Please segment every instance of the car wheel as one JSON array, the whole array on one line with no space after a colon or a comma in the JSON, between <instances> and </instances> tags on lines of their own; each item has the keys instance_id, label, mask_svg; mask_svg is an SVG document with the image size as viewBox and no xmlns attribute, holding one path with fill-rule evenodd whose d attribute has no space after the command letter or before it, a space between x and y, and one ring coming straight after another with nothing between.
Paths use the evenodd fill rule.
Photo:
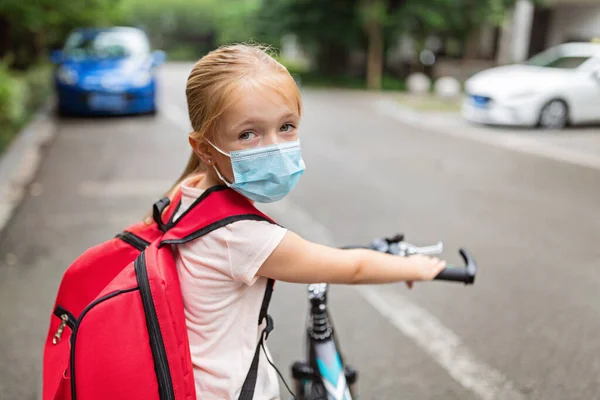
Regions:
<instances>
[{"instance_id":1,"label":"car wheel","mask_svg":"<svg viewBox=\"0 0 600 400\"><path fill-rule=\"evenodd\" d=\"M539 122L540 127L544 129L562 129L566 127L568 123L569 117L569 112L567 104L561 100L552 100L543 107L540 113Z\"/></svg>"}]
</instances>

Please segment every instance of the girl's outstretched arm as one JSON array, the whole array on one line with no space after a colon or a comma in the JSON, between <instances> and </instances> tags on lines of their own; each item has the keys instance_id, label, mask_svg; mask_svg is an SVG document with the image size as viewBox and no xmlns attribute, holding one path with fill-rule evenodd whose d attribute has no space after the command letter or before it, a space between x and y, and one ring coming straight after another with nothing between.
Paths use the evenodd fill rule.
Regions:
<instances>
[{"instance_id":1,"label":"girl's outstretched arm","mask_svg":"<svg viewBox=\"0 0 600 400\"><path fill-rule=\"evenodd\" d=\"M297 283L312 283L319 282L337 284L355 284L386 283L402 281L412 281L431 280L445 267L446 263L435 258L417 255L408 257L394 256L365 249L345 250L333 248L313 243L305 240L293 232L288 231L278 246L262 265L257 274L261 276L278 280Z\"/></svg>"}]
</instances>

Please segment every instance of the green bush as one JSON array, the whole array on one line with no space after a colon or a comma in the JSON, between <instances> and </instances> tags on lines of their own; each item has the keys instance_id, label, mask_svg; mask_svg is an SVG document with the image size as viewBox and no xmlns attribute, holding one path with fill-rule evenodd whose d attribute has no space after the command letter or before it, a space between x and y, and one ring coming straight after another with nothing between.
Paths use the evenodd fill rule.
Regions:
<instances>
[{"instance_id":1,"label":"green bush","mask_svg":"<svg viewBox=\"0 0 600 400\"><path fill-rule=\"evenodd\" d=\"M26 86L27 90L26 107L29 112L34 112L44 105L52 91L51 78L52 66L48 64L40 64L32 67L21 76Z\"/></svg>"},{"instance_id":2,"label":"green bush","mask_svg":"<svg viewBox=\"0 0 600 400\"><path fill-rule=\"evenodd\" d=\"M46 101L51 91L51 82L50 78L51 70L50 66L46 65L37 65L24 72L15 73L8 69L7 63L0 63L0 151L3 151L13 137L31 118L35 113Z\"/></svg>"},{"instance_id":3,"label":"green bush","mask_svg":"<svg viewBox=\"0 0 600 400\"><path fill-rule=\"evenodd\" d=\"M0 64L0 126L4 127L16 124L22 119L25 114L26 108L26 84L20 79L11 74L6 64Z\"/></svg>"}]
</instances>

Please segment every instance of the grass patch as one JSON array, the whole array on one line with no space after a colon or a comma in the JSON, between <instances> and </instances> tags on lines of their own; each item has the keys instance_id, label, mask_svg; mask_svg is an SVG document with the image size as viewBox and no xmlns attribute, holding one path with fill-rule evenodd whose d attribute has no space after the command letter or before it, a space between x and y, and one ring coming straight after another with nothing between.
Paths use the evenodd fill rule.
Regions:
<instances>
[{"instance_id":1,"label":"grass patch","mask_svg":"<svg viewBox=\"0 0 600 400\"><path fill-rule=\"evenodd\" d=\"M400 105L418 112L440 112L457 113L460 111L462 103L462 96L455 99L443 99L431 94L419 95L413 95L403 94L396 97L396 99Z\"/></svg>"},{"instance_id":2,"label":"grass patch","mask_svg":"<svg viewBox=\"0 0 600 400\"><path fill-rule=\"evenodd\" d=\"M344 75L330 76L326 76L316 72L295 72L291 70L292 75L305 87L322 88L341 88L367 90L366 79L358 77ZM405 81L389 76L385 76L382 81L382 90L387 91L405 91L406 89Z\"/></svg>"},{"instance_id":3,"label":"grass patch","mask_svg":"<svg viewBox=\"0 0 600 400\"><path fill-rule=\"evenodd\" d=\"M356 89L363 90L367 89L366 78L342 74L332 75L325 75L318 71L311 70L308 60L288 60L277 55L275 58L286 67L299 84L305 87L320 88L337 88ZM388 75L384 75L382 79L382 90L387 91L406 91L406 86L404 80Z\"/></svg>"},{"instance_id":4,"label":"grass patch","mask_svg":"<svg viewBox=\"0 0 600 400\"><path fill-rule=\"evenodd\" d=\"M168 61L196 61L203 56L207 52L197 46L189 45L179 45L166 51Z\"/></svg>"},{"instance_id":5,"label":"grass patch","mask_svg":"<svg viewBox=\"0 0 600 400\"><path fill-rule=\"evenodd\" d=\"M340 75L336 76L325 76L321 74L313 72L292 72L293 77L298 80L302 86L317 88L341 88L360 89L364 88L364 82L360 79L353 77Z\"/></svg>"}]
</instances>

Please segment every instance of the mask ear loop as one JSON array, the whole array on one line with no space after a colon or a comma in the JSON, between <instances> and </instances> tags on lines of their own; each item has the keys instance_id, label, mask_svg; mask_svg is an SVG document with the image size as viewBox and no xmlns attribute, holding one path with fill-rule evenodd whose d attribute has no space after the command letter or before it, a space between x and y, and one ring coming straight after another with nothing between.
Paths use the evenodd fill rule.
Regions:
<instances>
[{"instance_id":1,"label":"mask ear loop","mask_svg":"<svg viewBox=\"0 0 600 400\"><path fill-rule=\"evenodd\" d=\"M231 188L232 186L232 184L227 181L220 173L216 167L216 165L213 165L213 168L220 179L224 182L227 187Z\"/></svg>"},{"instance_id":2,"label":"mask ear loop","mask_svg":"<svg viewBox=\"0 0 600 400\"><path fill-rule=\"evenodd\" d=\"M217 168L215 164L212 165L212 166L216 173L219 178L224 182L227 187L231 188L232 184L227 181L221 174ZM211 142L208 140L206 140L213 148L222 154L230 158L231 158L231 156L220 149Z\"/></svg>"},{"instance_id":3,"label":"mask ear loop","mask_svg":"<svg viewBox=\"0 0 600 400\"><path fill-rule=\"evenodd\" d=\"M230 158L232 157L230 155L219 148L210 141L206 139L205 139L207 143L208 143L216 150L222 154Z\"/></svg>"}]
</instances>

